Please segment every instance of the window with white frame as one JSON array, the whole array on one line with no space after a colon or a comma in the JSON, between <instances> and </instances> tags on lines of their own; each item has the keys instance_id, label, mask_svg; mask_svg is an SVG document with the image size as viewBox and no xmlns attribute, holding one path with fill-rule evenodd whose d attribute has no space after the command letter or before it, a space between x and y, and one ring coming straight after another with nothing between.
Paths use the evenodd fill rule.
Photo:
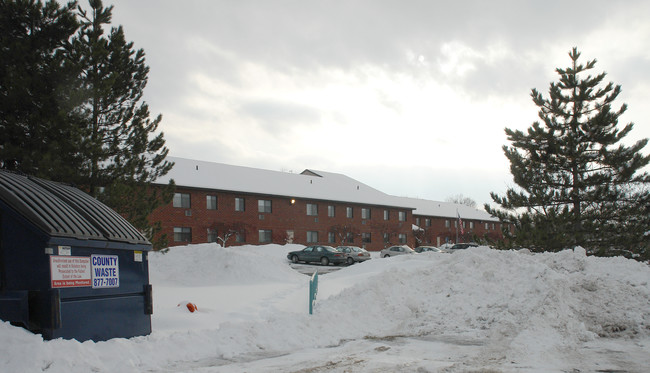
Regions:
<instances>
[{"instance_id":1,"label":"window with white frame","mask_svg":"<svg viewBox=\"0 0 650 373\"><path fill-rule=\"evenodd\" d=\"M361 212L362 216L361 215L362 219L370 219L371 217L371 212L370 208L362 208Z\"/></svg>"},{"instance_id":2,"label":"window with white frame","mask_svg":"<svg viewBox=\"0 0 650 373\"><path fill-rule=\"evenodd\" d=\"M308 216L317 216L318 214L318 205L316 204L307 203L306 208L306 212Z\"/></svg>"},{"instance_id":3,"label":"window with white frame","mask_svg":"<svg viewBox=\"0 0 650 373\"><path fill-rule=\"evenodd\" d=\"M271 201L269 200L258 200L258 212L263 213L270 213L272 212L271 205Z\"/></svg>"},{"instance_id":4,"label":"window with white frame","mask_svg":"<svg viewBox=\"0 0 650 373\"><path fill-rule=\"evenodd\" d=\"M407 237L405 233L400 233L399 236L399 243L401 244L405 244L407 241Z\"/></svg>"},{"instance_id":5,"label":"window with white frame","mask_svg":"<svg viewBox=\"0 0 650 373\"><path fill-rule=\"evenodd\" d=\"M415 221L415 225L420 226L420 221L421 221L419 217L416 217Z\"/></svg>"},{"instance_id":6,"label":"window with white frame","mask_svg":"<svg viewBox=\"0 0 650 373\"><path fill-rule=\"evenodd\" d=\"M474 222L470 221L472 222L469 222L470 229L474 229Z\"/></svg>"},{"instance_id":7,"label":"window with white frame","mask_svg":"<svg viewBox=\"0 0 650 373\"><path fill-rule=\"evenodd\" d=\"M328 205L328 217L334 217L335 215L335 206L331 205Z\"/></svg>"},{"instance_id":8,"label":"window with white frame","mask_svg":"<svg viewBox=\"0 0 650 373\"><path fill-rule=\"evenodd\" d=\"M389 220L390 214L389 215L389 210L384 210L383 216L384 220Z\"/></svg>"},{"instance_id":9,"label":"window with white frame","mask_svg":"<svg viewBox=\"0 0 650 373\"><path fill-rule=\"evenodd\" d=\"M207 195L206 198L206 208L209 210L217 210L217 196L215 195Z\"/></svg>"},{"instance_id":10,"label":"window with white frame","mask_svg":"<svg viewBox=\"0 0 650 373\"><path fill-rule=\"evenodd\" d=\"M318 232L316 231L307 231L307 242L310 243L317 243L318 241Z\"/></svg>"},{"instance_id":11,"label":"window with white frame","mask_svg":"<svg viewBox=\"0 0 650 373\"><path fill-rule=\"evenodd\" d=\"M384 243L388 243L390 242L390 238L389 233L383 233L383 237Z\"/></svg>"},{"instance_id":12,"label":"window with white frame","mask_svg":"<svg viewBox=\"0 0 650 373\"><path fill-rule=\"evenodd\" d=\"M209 228L207 230L207 241L210 242L218 242L218 233L217 229L213 229Z\"/></svg>"},{"instance_id":13,"label":"window with white frame","mask_svg":"<svg viewBox=\"0 0 650 373\"><path fill-rule=\"evenodd\" d=\"M189 208L191 207L190 198L190 194L186 193L174 193L173 202L173 207L184 208Z\"/></svg>"},{"instance_id":14,"label":"window with white frame","mask_svg":"<svg viewBox=\"0 0 650 373\"><path fill-rule=\"evenodd\" d=\"M245 211L245 199L243 198L238 197L236 198L235 199L235 211Z\"/></svg>"},{"instance_id":15,"label":"window with white frame","mask_svg":"<svg viewBox=\"0 0 650 373\"><path fill-rule=\"evenodd\" d=\"M270 230L259 230L259 242L262 243L270 243L272 240L272 231Z\"/></svg>"},{"instance_id":16,"label":"window with white frame","mask_svg":"<svg viewBox=\"0 0 650 373\"><path fill-rule=\"evenodd\" d=\"M399 211L398 215L399 221L406 221L406 212L402 211Z\"/></svg>"},{"instance_id":17,"label":"window with white frame","mask_svg":"<svg viewBox=\"0 0 650 373\"><path fill-rule=\"evenodd\" d=\"M174 241L177 242L191 242L192 240L191 228L187 227L174 227Z\"/></svg>"},{"instance_id":18,"label":"window with white frame","mask_svg":"<svg viewBox=\"0 0 650 373\"><path fill-rule=\"evenodd\" d=\"M346 207L346 217L349 218L353 218L353 208L351 207Z\"/></svg>"},{"instance_id":19,"label":"window with white frame","mask_svg":"<svg viewBox=\"0 0 650 373\"><path fill-rule=\"evenodd\" d=\"M445 228L450 228L450 222L451 221L447 220L445 222Z\"/></svg>"},{"instance_id":20,"label":"window with white frame","mask_svg":"<svg viewBox=\"0 0 650 373\"><path fill-rule=\"evenodd\" d=\"M246 237L245 233L236 233L235 236L235 241L238 243L242 243L246 242Z\"/></svg>"},{"instance_id":21,"label":"window with white frame","mask_svg":"<svg viewBox=\"0 0 650 373\"><path fill-rule=\"evenodd\" d=\"M371 233L362 233L362 242L365 243L371 243Z\"/></svg>"},{"instance_id":22,"label":"window with white frame","mask_svg":"<svg viewBox=\"0 0 650 373\"><path fill-rule=\"evenodd\" d=\"M328 243L335 243L336 241L336 237L335 233L331 232L329 232L328 235Z\"/></svg>"}]
</instances>

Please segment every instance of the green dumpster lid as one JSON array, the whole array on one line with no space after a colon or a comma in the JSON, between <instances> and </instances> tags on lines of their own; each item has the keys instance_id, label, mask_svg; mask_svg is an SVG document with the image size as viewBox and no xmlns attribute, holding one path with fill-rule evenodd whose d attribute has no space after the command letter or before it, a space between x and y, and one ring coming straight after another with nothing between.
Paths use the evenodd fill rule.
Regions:
<instances>
[{"instance_id":1,"label":"green dumpster lid","mask_svg":"<svg viewBox=\"0 0 650 373\"><path fill-rule=\"evenodd\" d=\"M67 185L3 170L0 170L0 199L50 236L113 241L150 245L147 239L123 217L102 203L76 188Z\"/></svg>"}]
</instances>

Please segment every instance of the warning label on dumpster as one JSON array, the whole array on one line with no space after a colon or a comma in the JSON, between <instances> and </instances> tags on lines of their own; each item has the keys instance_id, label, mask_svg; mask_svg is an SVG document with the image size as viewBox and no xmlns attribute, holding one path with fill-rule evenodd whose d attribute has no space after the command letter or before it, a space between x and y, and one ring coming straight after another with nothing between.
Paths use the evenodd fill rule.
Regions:
<instances>
[{"instance_id":1,"label":"warning label on dumpster","mask_svg":"<svg viewBox=\"0 0 650 373\"><path fill-rule=\"evenodd\" d=\"M92 269L92 288L106 288L119 287L119 265L118 256L114 255L91 255Z\"/></svg>"},{"instance_id":2,"label":"warning label on dumpster","mask_svg":"<svg viewBox=\"0 0 650 373\"><path fill-rule=\"evenodd\" d=\"M54 288L79 287L86 287L91 286L91 261L89 257L59 256L54 256L50 256L51 278L51 287Z\"/></svg>"}]
</instances>

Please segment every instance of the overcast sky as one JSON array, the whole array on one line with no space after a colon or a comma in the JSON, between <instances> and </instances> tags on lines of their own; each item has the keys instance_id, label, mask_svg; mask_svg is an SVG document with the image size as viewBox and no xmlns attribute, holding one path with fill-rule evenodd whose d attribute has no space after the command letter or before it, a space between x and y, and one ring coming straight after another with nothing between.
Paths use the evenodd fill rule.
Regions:
<instances>
[{"instance_id":1,"label":"overcast sky","mask_svg":"<svg viewBox=\"0 0 650 373\"><path fill-rule=\"evenodd\" d=\"M404 1L306 1L230 1L104 0L105 5L114 4L113 26L123 25L127 38L145 51L151 71L145 97L153 115L163 114L162 129L172 156L297 173L307 168L345 174L391 195L441 200L460 193L482 204L490 201L489 192L503 194L512 181L502 147L507 142L503 128L526 129L537 119L537 108L529 98L532 87L546 93L550 82L557 80L556 67L569 67L568 53L575 45L582 53L582 61L598 59L594 73L608 72L607 80L621 85L623 90L616 103L630 105L620 124L636 123L628 142L650 137L650 37L650 1L554 1Z\"/></svg>"}]
</instances>

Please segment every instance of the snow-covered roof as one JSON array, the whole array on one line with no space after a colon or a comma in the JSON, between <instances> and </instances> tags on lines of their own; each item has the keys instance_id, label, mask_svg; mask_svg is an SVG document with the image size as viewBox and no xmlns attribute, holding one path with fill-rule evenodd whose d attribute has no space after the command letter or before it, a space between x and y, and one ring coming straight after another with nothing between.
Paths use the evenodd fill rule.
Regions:
<instances>
[{"instance_id":1,"label":"snow-covered roof","mask_svg":"<svg viewBox=\"0 0 650 373\"><path fill-rule=\"evenodd\" d=\"M456 217L458 212L462 219L492 221L499 220L490 216L487 212L466 206L452 203L394 196L382 192L343 174L307 169L300 174L247 167L175 157L166 158L176 164L169 173L155 182L166 185L172 178L178 186L236 192L289 197L395 207L414 209L413 214L417 215L447 217Z\"/></svg>"},{"instance_id":2,"label":"snow-covered roof","mask_svg":"<svg viewBox=\"0 0 650 373\"><path fill-rule=\"evenodd\" d=\"M408 204L406 200L386 194L363 183L341 174L314 170L306 170L300 174L239 166L174 157L166 158L176 164L167 175L158 179L155 183L166 184L172 178L178 186L210 189L234 192L248 193L342 202L408 208L415 208Z\"/></svg>"},{"instance_id":3,"label":"snow-covered roof","mask_svg":"<svg viewBox=\"0 0 650 373\"><path fill-rule=\"evenodd\" d=\"M490 221L498 222L499 219L490 215L486 211L460 204L412 198L401 197L405 201L402 203L415 207L414 215L418 215L440 217L456 217L460 216L463 219Z\"/></svg>"}]
</instances>

